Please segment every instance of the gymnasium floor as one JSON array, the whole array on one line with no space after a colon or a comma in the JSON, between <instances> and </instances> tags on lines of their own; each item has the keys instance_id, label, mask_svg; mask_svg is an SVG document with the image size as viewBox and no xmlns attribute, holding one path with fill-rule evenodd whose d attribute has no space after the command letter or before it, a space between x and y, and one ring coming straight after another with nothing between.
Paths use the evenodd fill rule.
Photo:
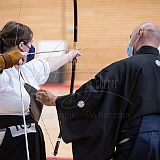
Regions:
<instances>
[{"instance_id":1,"label":"gymnasium floor","mask_svg":"<svg viewBox=\"0 0 160 160\"><path fill-rule=\"evenodd\" d=\"M58 155L55 158L52 153L53 151L53 146L55 145L57 138L57 137L59 133L59 128L57 115L56 110L54 106L48 107L49 106L45 106L43 110L42 117L39 124L41 125L45 137L46 149L48 159L46 160L72 160L71 144L65 144L62 140L60 146ZM45 86L41 86L41 88L46 89L50 91L56 95L61 95L68 94L69 92L69 85L43 85ZM77 88L79 88L79 86L75 86L75 90Z\"/></svg>"}]
</instances>

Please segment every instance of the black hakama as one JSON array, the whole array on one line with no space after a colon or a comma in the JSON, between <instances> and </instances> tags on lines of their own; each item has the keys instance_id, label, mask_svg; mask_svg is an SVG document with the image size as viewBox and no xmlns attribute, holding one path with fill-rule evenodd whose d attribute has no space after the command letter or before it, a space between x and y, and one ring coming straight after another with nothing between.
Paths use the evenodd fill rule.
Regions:
<instances>
[{"instance_id":1,"label":"black hakama","mask_svg":"<svg viewBox=\"0 0 160 160\"><path fill-rule=\"evenodd\" d=\"M0 130L2 130L6 129L6 132L2 143L0 146L0 160L27 160L26 147L25 140L25 136L24 134L18 135L14 137L13 136L11 133L11 129L9 128L15 128L18 132L19 128L24 130L23 116L16 116L12 115L14 116L0 116ZM35 126L35 130L37 131L33 132L27 133L28 137L28 144L29 148L30 160L46 160L45 145L43 134L40 127L31 117L32 116L26 116L26 123L28 128L32 127L30 126Z\"/></svg>"}]
</instances>

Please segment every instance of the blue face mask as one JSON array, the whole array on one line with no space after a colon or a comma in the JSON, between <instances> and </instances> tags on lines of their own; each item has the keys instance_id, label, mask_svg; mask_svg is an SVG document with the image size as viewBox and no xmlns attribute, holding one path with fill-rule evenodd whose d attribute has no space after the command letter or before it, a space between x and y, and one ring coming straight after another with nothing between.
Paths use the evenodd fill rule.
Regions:
<instances>
[{"instance_id":1,"label":"blue face mask","mask_svg":"<svg viewBox=\"0 0 160 160\"><path fill-rule=\"evenodd\" d=\"M33 58L34 60L35 54L28 54L27 57L27 62L31 61ZM29 47L26 45L29 49L29 52L27 53L35 53L35 48L32 44L31 47Z\"/></svg>"},{"instance_id":2,"label":"blue face mask","mask_svg":"<svg viewBox=\"0 0 160 160\"><path fill-rule=\"evenodd\" d=\"M138 42L142 35L139 35L135 34L132 38L132 43L134 39L134 42L131 46L131 38L127 49L127 51L128 57L130 57L134 55L134 47L137 42Z\"/></svg>"},{"instance_id":3,"label":"blue face mask","mask_svg":"<svg viewBox=\"0 0 160 160\"><path fill-rule=\"evenodd\" d=\"M129 57L133 56L133 46L129 43L127 50L128 57Z\"/></svg>"}]
</instances>

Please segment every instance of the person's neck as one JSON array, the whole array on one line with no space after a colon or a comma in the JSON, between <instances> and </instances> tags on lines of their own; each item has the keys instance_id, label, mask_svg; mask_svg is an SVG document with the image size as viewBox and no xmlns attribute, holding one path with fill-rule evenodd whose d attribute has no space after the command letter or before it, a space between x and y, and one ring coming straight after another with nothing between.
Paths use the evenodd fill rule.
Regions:
<instances>
[{"instance_id":1,"label":"person's neck","mask_svg":"<svg viewBox=\"0 0 160 160\"><path fill-rule=\"evenodd\" d=\"M150 46L156 48L160 47L159 46L159 44L154 42L146 42L142 44L137 47L137 51L138 50L143 46Z\"/></svg>"}]
</instances>

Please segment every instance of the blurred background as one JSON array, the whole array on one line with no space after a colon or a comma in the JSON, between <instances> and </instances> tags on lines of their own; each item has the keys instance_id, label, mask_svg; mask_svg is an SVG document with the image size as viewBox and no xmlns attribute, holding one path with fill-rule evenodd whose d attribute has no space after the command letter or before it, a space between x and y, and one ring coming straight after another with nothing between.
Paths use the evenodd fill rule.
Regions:
<instances>
[{"instance_id":1,"label":"blurred background","mask_svg":"<svg viewBox=\"0 0 160 160\"><path fill-rule=\"evenodd\" d=\"M78 4L78 47L84 55L78 59L75 83L75 89L88 80L94 77L94 75L106 66L113 62L127 57L126 51L132 29L142 22L148 21L152 21L160 25L160 0L136 0L132 1L128 0L77 0ZM34 43L37 51L41 50L41 43L51 41L56 49L61 42L66 44L66 48L73 49L73 30L74 32L73 23L73 0L4 0L0 0L0 29L9 21L16 21L28 25L34 33ZM40 123L43 129L45 136L47 156L54 159L52 153L54 144L55 144L58 133L58 122L55 109L54 107L46 107L43 111L42 119ZM71 62L57 72L50 75L50 78L46 84L40 87L50 90L57 95L69 94L69 87L71 72ZM71 145L62 144L60 148L58 157L65 158L72 158ZM53 43L58 41L59 43Z\"/></svg>"}]
</instances>

